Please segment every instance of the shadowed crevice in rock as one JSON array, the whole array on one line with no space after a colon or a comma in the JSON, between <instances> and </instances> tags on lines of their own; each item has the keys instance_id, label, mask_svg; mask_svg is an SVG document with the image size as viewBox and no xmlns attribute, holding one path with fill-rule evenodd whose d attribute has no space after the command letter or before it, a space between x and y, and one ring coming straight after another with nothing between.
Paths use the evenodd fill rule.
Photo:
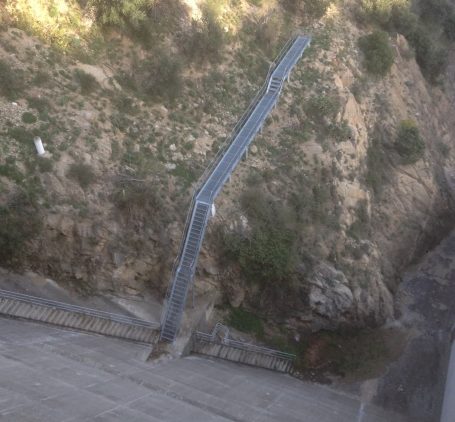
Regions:
<instances>
[{"instance_id":1,"label":"shadowed crevice in rock","mask_svg":"<svg viewBox=\"0 0 455 422\"><path fill-rule=\"evenodd\" d=\"M388 372L379 382L378 394L375 399L375 403L409 415L413 421L424 422L437 422L441 411L450 346L451 329L455 318L455 304L453 299L455 295L455 230L435 250L431 252L412 270L407 273L397 295L396 306L400 325L411 332L412 337L400 358L390 366Z\"/></svg>"}]
</instances>

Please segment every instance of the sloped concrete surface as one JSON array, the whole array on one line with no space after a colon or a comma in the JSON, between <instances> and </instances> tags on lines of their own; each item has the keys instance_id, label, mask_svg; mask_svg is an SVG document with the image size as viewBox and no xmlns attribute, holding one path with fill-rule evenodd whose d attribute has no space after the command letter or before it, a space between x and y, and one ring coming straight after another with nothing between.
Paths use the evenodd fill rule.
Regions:
<instances>
[{"instance_id":1,"label":"sloped concrete surface","mask_svg":"<svg viewBox=\"0 0 455 422\"><path fill-rule=\"evenodd\" d=\"M317 385L304 383L285 375L224 361L193 356L174 360L164 359L160 362L143 362L150 350L145 346L116 339L65 330L31 322L0 318L0 422L127 422L171 422L175 421L222 422L270 422L274 421L297 422L392 422L405 420L397 416L384 413L381 409L360 403L357 398Z\"/></svg>"}]
</instances>

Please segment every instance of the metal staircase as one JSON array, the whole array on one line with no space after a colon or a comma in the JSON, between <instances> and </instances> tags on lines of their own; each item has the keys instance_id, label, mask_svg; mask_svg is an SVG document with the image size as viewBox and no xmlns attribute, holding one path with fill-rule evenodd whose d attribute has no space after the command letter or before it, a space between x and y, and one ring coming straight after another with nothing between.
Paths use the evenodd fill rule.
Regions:
<instances>
[{"instance_id":1,"label":"metal staircase","mask_svg":"<svg viewBox=\"0 0 455 422\"><path fill-rule=\"evenodd\" d=\"M195 272L198 257L212 204L225 183L247 150L251 142L262 127L267 117L276 104L284 82L294 66L301 57L304 51L310 44L312 38L299 35L288 41L278 56L265 82L244 114L240 119L213 162L206 170L201 178L195 193L188 217L179 253L175 262L172 274L172 280L166 296L164 310L162 314L160 340L170 342L174 341L179 329L185 306L187 294Z\"/></svg>"},{"instance_id":2,"label":"metal staircase","mask_svg":"<svg viewBox=\"0 0 455 422\"><path fill-rule=\"evenodd\" d=\"M282 80L276 77L272 77L270 80L270 81L267 92L270 93L275 93L280 91L282 86Z\"/></svg>"},{"instance_id":3,"label":"metal staircase","mask_svg":"<svg viewBox=\"0 0 455 422\"><path fill-rule=\"evenodd\" d=\"M196 201L192 208L190 224L187 229L182 253L180 260L181 263L175 273L165 312L165 319L162 323L160 338L162 340L173 341L180 323L184 309L189 286L193 277L199 252L202 242L208 218L210 205L202 202Z\"/></svg>"}]
</instances>

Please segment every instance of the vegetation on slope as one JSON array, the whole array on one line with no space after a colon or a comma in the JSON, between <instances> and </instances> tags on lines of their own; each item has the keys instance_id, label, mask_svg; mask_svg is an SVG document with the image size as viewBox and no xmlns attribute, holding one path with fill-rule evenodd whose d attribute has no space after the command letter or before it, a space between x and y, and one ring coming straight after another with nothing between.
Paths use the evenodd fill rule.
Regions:
<instances>
[{"instance_id":1,"label":"vegetation on slope","mask_svg":"<svg viewBox=\"0 0 455 422\"><path fill-rule=\"evenodd\" d=\"M422 158L425 150L425 143L420 135L419 130L415 122L411 120L405 120L400 122L398 130L397 137L395 144L396 149L405 164L412 164Z\"/></svg>"},{"instance_id":2,"label":"vegetation on slope","mask_svg":"<svg viewBox=\"0 0 455 422\"><path fill-rule=\"evenodd\" d=\"M284 282L288 282L296 261L295 244L296 240L295 229L295 217L291 216L292 211L276 203L272 198L268 198L259 191L246 191L242 196L242 205L248 217L254 224L250 234L238 233L228 234L224 239L224 245L226 253L234 262L238 262L245 277L251 281L256 281L268 286L277 285L277 289Z\"/></svg>"},{"instance_id":3,"label":"vegetation on slope","mask_svg":"<svg viewBox=\"0 0 455 422\"><path fill-rule=\"evenodd\" d=\"M412 6L407 0L359 0L356 15L361 24L353 30L343 3L324 0L205 0L193 8L178 0L35 0L8 0L2 4L0 43L0 63L1 124L0 143L0 222L15 228L11 233L0 229L1 265L17 260L16 251L36 250L42 235L53 250L43 252L42 263L27 262L31 267L59 278L76 279L79 284L103 282L110 290L125 287L139 293L146 288L163 292L183 223L193 185L214 155L262 82L276 53L295 28L313 34L313 41L283 92L279 109L268 119L263 135L257 138L248 166L241 166L223 193L220 217L243 214L247 222L222 231L220 252L233 280L221 280L222 285L243 283L247 291L240 308L233 308L228 321L239 329L267 338L278 347L293 347L293 327L309 327L307 312L311 289L318 285L312 278L321 261L347 277L345 288L360 291L359 301L368 296L369 287L379 285L383 251L378 249L371 233L390 232L391 216L377 211L398 166L417 163L424 153L423 140L426 133L413 125L395 120L387 93L393 78L386 78L398 56L394 32L405 34L427 78L435 83L444 68L441 50L453 36L451 29L452 8L444 6L444 14L425 12L423 3ZM30 200L23 215L14 213L13 191L25 191ZM46 158L35 158L32 140L36 134L42 137L48 154ZM23 225L34 211L45 216L44 225ZM350 308L328 323L358 317ZM414 117L419 109L411 107L413 98L408 92L406 113ZM46 41L46 45L14 28L18 27ZM284 330L279 334L267 331L274 322ZM381 319L381 313L371 311L372 325ZM342 278L337 275L328 279L331 288ZM372 75L386 76L378 79L363 73L362 62ZM356 201L347 201L342 189L356 197ZM334 352L337 346L328 337L324 340ZM386 262L389 279L395 270ZM370 315L361 315L358 322L369 321ZM381 123L381 130L374 130L374 121Z\"/></svg>"},{"instance_id":4,"label":"vegetation on slope","mask_svg":"<svg viewBox=\"0 0 455 422\"><path fill-rule=\"evenodd\" d=\"M389 71L394 61L394 53L389 41L388 34L382 31L376 31L359 39L359 45L365 56L365 66L368 72L374 75L383 76Z\"/></svg>"},{"instance_id":5,"label":"vegetation on slope","mask_svg":"<svg viewBox=\"0 0 455 422\"><path fill-rule=\"evenodd\" d=\"M455 6L447 0L418 0L414 1L408 0L361 0L356 10L358 20L363 23L368 22L373 23L390 32L398 32L406 36L415 52L417 61L428 80L435 83L445 69L447 56L444 52L447 50L448 42L453 41L455 29Z\"/></svg>"}]
</instances>

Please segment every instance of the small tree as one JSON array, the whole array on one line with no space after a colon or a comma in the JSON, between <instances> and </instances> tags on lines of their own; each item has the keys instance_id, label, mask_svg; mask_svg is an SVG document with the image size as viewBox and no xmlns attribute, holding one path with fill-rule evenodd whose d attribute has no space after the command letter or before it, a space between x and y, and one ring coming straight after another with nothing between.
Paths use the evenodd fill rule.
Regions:
<instances>
[{"instance_id":1,"label":"small tree","mask_svg":"<svg viewBox=\"0 0 455 422\"><path fill-rule=\"evenodd\" d=\"M389 42L389 38L387 33L383 31L376 31L359 39L359 45L364 55L364 63L367 70L369 73L379 76L385 76L390 69L394 61L394 52Z\"/></svg>"},{"instance_id":2,"label":"small tree","mask_svg":"<svg viewBox=\"0 0 455 422\"><path fill-rule=\"evenodd\" d=\"M414 121L410 120L405 120L400 123L395 144L395 148L401 157L403 164L413 164L423 157L425 149L425 144Z\"/></svg>"}]
</instances>

